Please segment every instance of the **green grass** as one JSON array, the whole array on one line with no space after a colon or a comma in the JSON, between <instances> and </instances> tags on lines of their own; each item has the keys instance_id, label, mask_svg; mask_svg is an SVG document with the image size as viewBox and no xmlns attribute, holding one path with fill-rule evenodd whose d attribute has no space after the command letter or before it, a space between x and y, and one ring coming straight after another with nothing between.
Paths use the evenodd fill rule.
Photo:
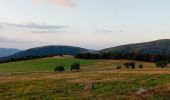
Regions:
<instances>
[{"instance_id":1,"label":"green grass","mask_svg":"<svg viewBox=\"0 0 170 100\"><path fill-rule=\"evenodd\" d=\"M4 100L99 100L97 99L104 100L144 100L142 99L151 100L167 100L170 96L170 69L169 67L161 69L156 67L153 63L143 62L137 62L139 66L139 64L143 64L145 68L141 69L138 68L134 69L127 69L123 66L122 69L118 70L115 68L117 64L122 64L128 60L94 60L74 59L76 58L65 56L67 57L56 57L25 61L13 62L12 63L0 64L0 98ZM82 68L80 72L69 72L70 65L75 62L80 62ZM54 68L58 65L64 65L68 72L59 73L53 72ZM141 87L149 91L146 94L136 95L136 93ZM89 90L84 89L88 84L93 84L93 89ZM13 72L10 74L5 72ZM21 73L15 73L17 72L23 72Z\"/></svg>"},{"instance_id":2,"label":"green grass","mask_svg":"<svg viewBox=\"0 0 170 100\"><path fill-rule=\"evenodd\" d=\"M130 98L136 96L135 94L138 89L142 88L149 89L153 89L157 87L162 86L168 83L169 82L168 78L170 78L170 74L160 75L154 75L156 76L151 75L147 75L127 74L119 74L119 78L123 78L120 80L114 80L101 81L99 82L95 81L93 82L94 88L92 91L87 91L83 89L86 85L86 83L82 82L73 83L69 81L72 79L74 80L79 78L82 77L87 80L91 78L98 79L94 76L90 77L80 75L76 78L68 78L40 80L19 81L0 83L0 98L4 99L15 100L21 99L22 100L38 100L36 99L51 100L55 99L57 100L64 99L75 100L80 99L78 100L85 99L83 100L96 99L107 99L112 98L117 99L121 99L125 100L130 97ZM150 100L154 100L160 98L166 98L166 95L169 96L169 92L164 91L164 93L158 92L152 94L148 93L149 98L153 98ZM103 74L98 73L99 77L100 77L104 80L106 78L103 76L107 76L107 73ZM153 81L152 79L157 79L157 81ZM141 84L144 80L145 82L146 83L142 84ZM115 77L113 73L111 77ZM166 76L166 80L162 79ZM153 84L151 86L151 83L155 83Z\"/></svg>"},{"instance_id":3,"label":"green grass","mask_svg":"<svg viewBox=\"0 0 170 100\"><path fill-rule=\"evenodd\" d=\"M33 60L24 61L14 62L2 64L0 64L0 72L50 72L54 71L54 68L58 65L62 65L64 66L66 70L69 70L70 69L70 65L75 62L80 62L81 65L84 66L82 65L94 64L99 61L95 60L90 60L76 59L72 57L67 57L59 58L51 57L53 58L48 58Z\"/></svg>"}]
</instances>

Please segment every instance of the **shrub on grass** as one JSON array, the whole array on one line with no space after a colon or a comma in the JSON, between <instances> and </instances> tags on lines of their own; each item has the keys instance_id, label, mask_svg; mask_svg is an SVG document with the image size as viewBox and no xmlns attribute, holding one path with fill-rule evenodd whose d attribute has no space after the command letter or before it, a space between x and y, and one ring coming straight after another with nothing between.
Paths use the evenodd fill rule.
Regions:
<instances>
[{"instance_id":1,"label":"shrub on grass","mask_svg":"<svg viewBox=\"0 0 170 100\"><path fill-rule=\"evenodd\" d=\"M116 69L121 69L121 66L119 65L118 64Z\"/></svg>"},{"instance_id":2,"label":"shrub on grass","mask_svg":"<svg viewBox=\"0 0 170 100\"><path fill-rule=\"evenodd\" d=\"M143 67L142 63L141 65L140 63L139 68L142 69Z\"/></svg>"},{"instance_id":3,"label":"shrub on grass","mask_svg":"<svg viewBox=\"0 0 170 100\"><path fill-rule=\"evenodd\" d=\"M165 68L166 67L168 63L165 61L159 61L155 63L156 67Z\"/></svg>"},{"instance_id":4,"label":"shrub on grass","mask_svg":"<svg viewBox=\"0 0 170 100\"><path fill-rule=\"evenodd\" d=\"M63 54L58 55L61 57L63 57Z\"/></svg>"},{"instance_id":5,"label":"shrub on grass","mask_svg":"<svg viewBox=\"0 0 170 100\"><path fill-rule=\"evenodd\" d=\"M76 70L78 72L80 69L80 63L76 62L78 63L73 63L71 66L71 71Z\"/></svg>"},{"instance_id":6,"label":"shrub on grass","mask_svg":"<svg viewBox=\"0 0 170 100\"><path fill-rule=\"evenodd\" d=\"M59 71L57 72L64 72L65 71L64 66L60 66L62 65L58 66L54 69L55 72Z\"/></svg>"},{"instance_id":7,"label":"shrub on grass","mask_svg":"<svg viewBox=\"0 0 170 100\"><path fill-rule=\"evenodd\" d=\"M123 64L128 70L130 68L135 69L135 64L136 66L135 62L128 62Z\"/></svg>"},{"instance_id":8,"label":"shrub on grass","mask_svg":"<svg viewBox=\"0 0 170 100\"><path fill-rule=\"evenodd\" d=\"M135 62L131 62L130 65L132 69L135 69Z\"/></svg>"}]
</instances>

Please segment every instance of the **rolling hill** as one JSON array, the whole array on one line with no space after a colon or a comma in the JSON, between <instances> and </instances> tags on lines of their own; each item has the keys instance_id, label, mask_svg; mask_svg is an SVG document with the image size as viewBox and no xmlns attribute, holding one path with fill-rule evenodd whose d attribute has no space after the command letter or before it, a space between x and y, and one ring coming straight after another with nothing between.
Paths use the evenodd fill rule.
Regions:
<instances>
[{"instance_id":1,"label":"rolling hill","mask_svg":"<svg viewBox=\"0 0 170 100\"><path fill-rule=\"evenodd\" d=\"M74 62L78 62L82 65L89 65L94 64L98 62L98 60L89 60L81 59L77 59L71 56L65 56L61 57L59 56L57 57L50 57L37 59L22 61L12 62L1 64L0 65L0 73L3 72L53 72L56 66L58 65L62 65L64 66L66 70L70 70L71 63L72 65Z\"/></svg>"},{"instance_id":2,"label":"rolling hill","mask_svg":"<svg viewBox=\"0 0 170 100\"><path fill-rule=\"evenodd\" d=\"M118 52L131 53L135 52L133 53L148 54L157 54L166 55L170 55L170 39L161 39L163 40L158 40L154 41L141 43L131 44L125 45L114 47L109 48L98 51L98 52L103 53L107 53Z\"/></svg>"},{"instance_id":3,"label":"rolling hill","mask_svg":"<svg viewBox=\"0 0 170 100\"><path fill-rule=\"evenodd\" d=\"M12 55L21 51L21 50L9 48L0 48L0 57L4 57Z\"/></svg>"},{"instance_id":4,"label":"rolling hill","mask_svg":"<svg viewBox=\"0 0 170 100\"><path fill-rule=\"evenodd\" d=\"M50 46L45 46L33 48L23 51L17 53L13 55L6 57L0 58L0 61L8 61L12 59L21 59L31 57L35 57L39 56L41 57L44 56L42 57L47 56L53 56L62 54L65 55L71 55L73 56L79 53L86 52L90 51L89 50L84 48L69 46L58 46L52 45Z\"/></svg>"}]
</instances>

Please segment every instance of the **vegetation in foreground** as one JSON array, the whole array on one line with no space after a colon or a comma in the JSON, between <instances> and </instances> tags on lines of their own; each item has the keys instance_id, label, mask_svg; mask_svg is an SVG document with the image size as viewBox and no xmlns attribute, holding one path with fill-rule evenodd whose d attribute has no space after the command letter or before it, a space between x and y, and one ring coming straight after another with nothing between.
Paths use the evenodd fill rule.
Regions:
<instances>
[{"instance_id":1,"label":"vegetation in foreground","mask_svg":"<svg viewBox=\"0 0 170 100\"><path fill-rule=\"evenodd\" d=\"M125 99L134 100L132 99L139 100L147 99L154 100L165 100L169 98L170 88L169 83L170 85L170 70L169 65L165 68L156 67L154 63L142 62L123 60L107 60L97 61L93 60L82 64L80 72L72 71L74 72L68 71L61 73L53 72L19 73L10 73L12 74L5 73L1 73L0 78L0 98L4 100L19 100L17 99L26 100L38 100L36 99L52 100L57 99L55 100L66 99L72 100L81 99L87 100L91 99L93 100L96 99ZM142 68L137 67L133 70L132 68L128 69L123 65L130 62L134 62L136 66L142 66ZM55 58L56 62L60 59L64 60L63 62L69 61L69 59L73 60L70 65L75 62L74 58L70 57L66 57L64 58ZM141 89L147 90L146 92L139 94L136 93ZM121 69L117 70L117 65L121 66ZM132 67L134 64L130 63ZM40 60L35 60L36 62ZM54 67L55 69L56 63ZM40 59L43 60L45 59ZM17 62L20 63L22 62Z\"/></svg>"}]
</instances>

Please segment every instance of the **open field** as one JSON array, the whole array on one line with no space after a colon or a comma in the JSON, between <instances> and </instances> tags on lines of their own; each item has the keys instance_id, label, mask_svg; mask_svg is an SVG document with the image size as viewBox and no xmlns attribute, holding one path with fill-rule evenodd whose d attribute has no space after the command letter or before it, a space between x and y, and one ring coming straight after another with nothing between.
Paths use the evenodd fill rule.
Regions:
<instances>
[{"instance_id":1,"label":"open field","mask_svg":"<svg viewBox=\"0 0 170 100\"><path fill-rule=\"evenodd\" d=\"M94 60L90 60L76 59L70 56L66 56L62 57L55 57L47 58L32 60L25 61L15 62L8 63L2 64L0 64L0 72L53 72L55 67L58 65L62 65L65 66L66 70L69 70L70 69L70 65L75 62L79 62L83 65L94 64L99 61Z\"/></svg>"},{"instance_id":2,"label":"open field","mask_svg":"<svg viewBox=\"0 0 170 100\"><path fill-rule=\"evenodd\" d=\"M121 64L129 61L127 60L83 60L75 59L71 57L66 57L62 58L54 57L55 58L50 58L28 61L24 61L20 62L10 63L0 65L0 98L4 100L58 100L62 99L67 100L90 100L88 99L95 100L97 99L102 100L111 100L115 99L124 100L144 100L142 99L151 100L168 100L170 97L170 70L169 66L166 68L160 69L162 68L156 68L153 63L143 62L137 62L136 61L137 65L141 64L145 65L143 69L135 68L137 69L129 69L123 68L119 70L116 69L116 65ZM64 64L68 70L69 68L69 65L76 61L82 63L81 72L70 72L69 70L63 73L58 73L52 72L56 64ZM142 88L148 91L139 95L135 93ZM49 66L49 69L44 67ZM9 69L5 69L6 66ZM21 71L23 73L17 73ZM19 68L23 66L24 68ZM85 87L89 87L88 89ZM29 67L28 69L25 68Z\"/></svg>"}]
</instances>

